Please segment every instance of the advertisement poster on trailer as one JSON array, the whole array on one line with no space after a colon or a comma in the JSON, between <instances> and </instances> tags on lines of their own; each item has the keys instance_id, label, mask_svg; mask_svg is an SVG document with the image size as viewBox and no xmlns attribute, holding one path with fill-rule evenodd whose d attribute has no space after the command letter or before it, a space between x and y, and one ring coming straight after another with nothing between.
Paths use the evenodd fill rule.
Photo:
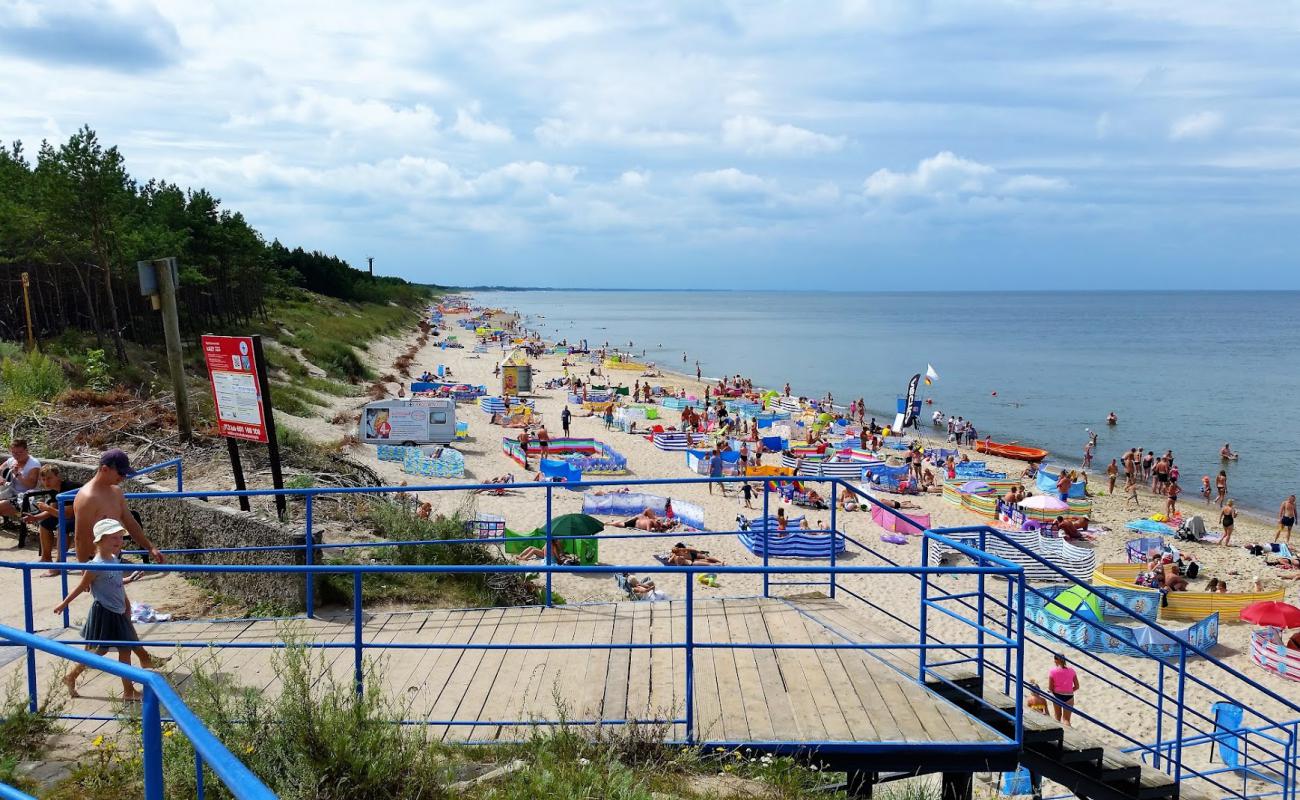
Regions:
<instances>
[{"instance_id":1,"label":"advertisement poster on trailer","mask_svg":"<svg viewBox=\"0 0 1300 800\"><path fill-rule=\"evenodd\" d=\"M253 340L248 337L202 335L202 345L212 388L220 436L264 443L268 442L262 399L259 387L258 368L254 357Z\"/></svg>"}]
</instances>

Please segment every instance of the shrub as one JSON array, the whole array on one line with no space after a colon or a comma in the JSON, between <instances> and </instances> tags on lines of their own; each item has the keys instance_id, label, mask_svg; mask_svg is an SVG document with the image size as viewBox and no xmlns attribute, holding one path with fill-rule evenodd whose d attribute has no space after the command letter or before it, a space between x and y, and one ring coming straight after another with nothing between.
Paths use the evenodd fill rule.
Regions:
<instances>
[{"instance_id":1,"label":"shrub","mask_svg":"<svg viewBox=\"0 0 1300 800\"><path fill-rule=\"evenodd\" d=\"M303 349L309 360L321 368L331 377L351 383L355 383L373 377L373 372L362 362L355 348L341 342L329 340L313 340L304 343Z\"/></svg>"},{"instance_id":2,"label":"shrub","mask_svg":"<svg viewBox=\"0 0 1300 800\"><path fill-rule=\"evenodd\" d=\"M85 363L86 386L96 392L107 392L113 385L113 381L106 358L105 350L101 349L91 349L86 352Z\"/></svg>"},{"instance_id":3,"label":"shrub","mask_svg":"<svg viewBox=\"0 0 1300 800\"><path fill-rule=\"evenodd\" d=\"M328 654L295 645L275 653L271 664L282 688L274 699L255 689L233 686L215 661L195 671L185 700L219 738L280 797L289 800L359 800L363 798L443 798L443 786L455 779L446 756L426 742L423 728L393 724L391 720L406 719L410 710L393 701L380 687L385 686L381 665L370 661L365 692L358 696L349 674L341 678L331 670ZM181 735L164 738L168 797L195 797L193 749ZM218 781L209 777L207 789L210 797Z\"/></svg>"},{"instance_id":4,"label":"shrub","mask_svg":"<svg viewBox=\"0 0 1300 800\"><path fill-rule=\"evenodd\" d=\"M25 356L6 358L0 362L0 401L11 414L25 410L37 402L50 401L67 387L67 381L59 364L41 353L33 352Z\"/></svg>"}]
</instances>

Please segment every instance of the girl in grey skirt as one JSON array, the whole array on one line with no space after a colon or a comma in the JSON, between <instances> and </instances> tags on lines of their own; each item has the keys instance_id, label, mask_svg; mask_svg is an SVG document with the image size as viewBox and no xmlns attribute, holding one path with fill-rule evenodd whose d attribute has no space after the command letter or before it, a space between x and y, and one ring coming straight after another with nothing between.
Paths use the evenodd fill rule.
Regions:
<instances>
[{"instance_id":1,"label":"girl in grey skirt","mask_svg":"<svg viewBox=\"0 0 1300 800\"><path fill-rule=\"evenodd\" d=\"M119 521L105 518L94 525L94 541L97 552L95 557L87 563L80 582L54 609L55 613L62 613L82 592L91 591L94 601L80 634L88 643L86 648L102 656L111 648L117 648L119 661L130 665L131 653L135 651L144 669L153 669L154 661L143 647L117 644L121 642L139 642L130 615L130 604L123 585L124 572L119 570L98 570L93 566L97 563L117 564L123 546L125 529ZM78 697L76 682L87 666L79 663L63 678L71 697ZM123 702L138 702L141 696L131 681L123 677ZM101 642L109 642L113 644L97 644Z\"/></svg>"}]
</instances>

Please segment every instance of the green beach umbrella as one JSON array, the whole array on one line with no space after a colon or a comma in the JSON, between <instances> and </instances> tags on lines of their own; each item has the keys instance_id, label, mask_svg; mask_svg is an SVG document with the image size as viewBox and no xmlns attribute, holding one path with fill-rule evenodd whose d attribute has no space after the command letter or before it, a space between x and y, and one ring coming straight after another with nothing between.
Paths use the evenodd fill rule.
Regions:
<instances>
[{"instance_id":1,"label":"green beach umbrella","mask_svg":"<svg viewBox=\"0 0 1300 800\"><path fill-rule=\"evenodd\" d=\"M584 537L591 536L602 531L605 526L601 521L589 515L578 513L573 513L556 517L552 520L551 531L553 536L575 536ZM535 534L545 535L545 525L536 529Z\"/></svg>"},{"instance_id":2,"label":"green beach umbrella","mask_svg":"<svg viewBox=\"0 0 1300 800\"><path fill-rule=\"evenodd\" d=\"M1067 620L1075 616L1084 619L1090 619L1098 622L1102 621L1102 611L1100 602L1095 594L1082 586L1073 586L1058 594L1056 598L1045 606L1046 611L1059 618Z\"/></svg>"}]
</instances>

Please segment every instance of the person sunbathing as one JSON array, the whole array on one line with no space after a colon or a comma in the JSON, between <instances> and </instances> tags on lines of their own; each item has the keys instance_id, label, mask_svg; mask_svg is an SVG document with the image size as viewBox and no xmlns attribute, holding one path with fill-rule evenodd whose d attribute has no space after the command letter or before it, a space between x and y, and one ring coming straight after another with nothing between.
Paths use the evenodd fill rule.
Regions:
<instances>
[{"instance_id":1,"label":"person sunbathing","mask_svg":"<svg viewBox=\"0 0 1300 800\"><path fill-rule=\"evenodd\" d=\"M630 525L625 524L625 526L648 532L665 532L671 529L672 524L665 520L659 519L655 513L650 509L645 509L643 512L630 520Z\"/></svg>"},{"instance_id":2,"label":"person sunbathing","mask_svg":"<svg viewBox=\"0 0 1300 800\"><path fill-rule=\"evenodd\" d=\"M633 595L634 599L643 599L654 592L656 588L654 582L647 577L642 580L632 576L628 576L626 582L629 592Z\"/></svg>"},{"instance_id":3,"label":"person sunbathing","mask_svg":"<svg viewBox=\"0 0 1300 800\"><path fill-rule=\"evenodd\" d=\"M895 510L920 510L921 506L915 502L909 501L899 501L895 500L890 502Z\"/></svg>"},{"instance_id":4,"label":"person sunbathing","mask_svg":"<svg viewBox=\"0 0 1300 800\"><path fill-rule=\"evenodd\" d=\"M577 557L571 554L564 553L561 548L561 541L552 541L552 563L568 566L579 564ZM519 562L544 559L546 554L545 549L534 546L528 546L516 558Z\"/></svg>"},{"instance_id":5,"label":"person sunbathing","mask_svg":"<svg viewBox=\"0 0 1300 800\"><path fill-rule=\"evenodd\" d=\"M840 497L840 506L843 511L855 511L859 509L859 504L855 496L850 492L845 492Z\"/></svg>"},{"instance_id":6,"label":"person sunbathing","mask_svg":"<svg viewBox=\"0 0 1300 800\"><path fill-rule=\"evenodd\" d=\"M674 545L667 559L667 564L675 566L711 565L723 565L722 561L709 555L708 551L699 550L687 547L684 543L679 542Z\"/></svg>"}]
</instances>

